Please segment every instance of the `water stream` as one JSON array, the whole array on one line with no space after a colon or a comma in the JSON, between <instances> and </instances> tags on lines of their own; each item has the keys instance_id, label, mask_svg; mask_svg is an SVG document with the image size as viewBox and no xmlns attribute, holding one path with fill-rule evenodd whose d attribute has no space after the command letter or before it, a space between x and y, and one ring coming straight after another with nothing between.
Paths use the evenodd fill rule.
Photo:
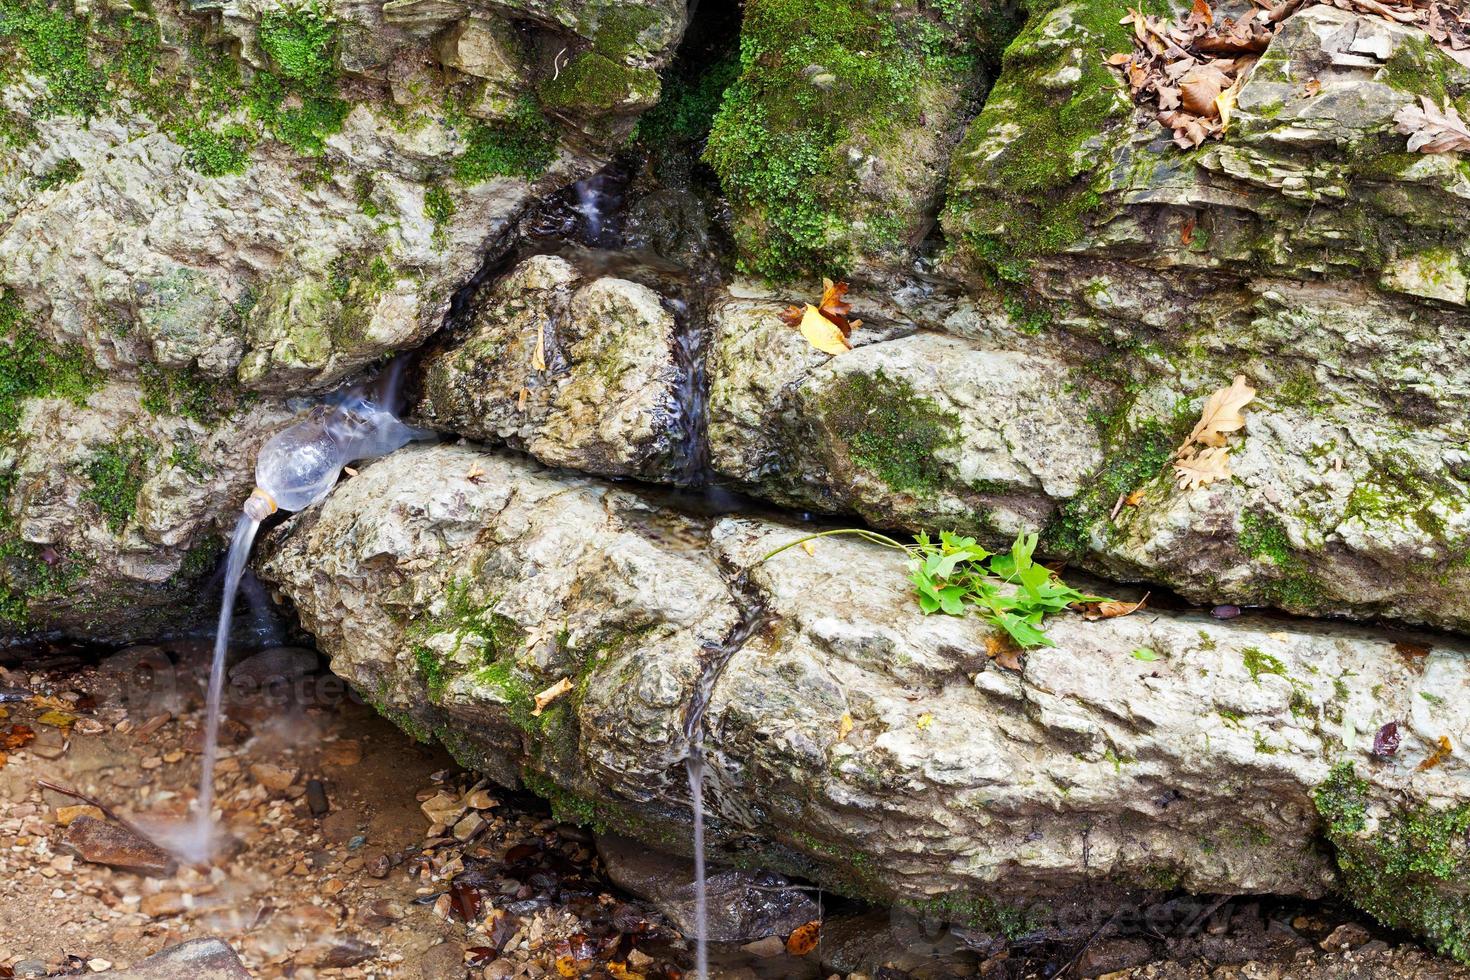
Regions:
<instances>
[{"instance_id":1,"label":"water stream","mask_svg":"<svg viewBox=\"0 0 1470 980\"><path fill-rule=\"evenodd\" d=\"M215 833L212 814L214 802L214 778L217 759L224 683L231 625L236 596L260 522L247 513L239 518L228 550L220 612L212 658L207 697L200 786L192 822L175 846L181 856L196 863L206 861L212 856Z\"/></svg>"},{"instance_id":2,"label":"water stream","mask_svg":"<svg viewBox=\"0 0 1470 980\"><path fill-rule=\"evenodd\" d=\"M684 733L688 746L685 765L690 787L693 818L693 845L695 868L696 928L696 976L701 980L708 980L708 907L706 873L704 787L705 783L704 718L714 686L734 655L743 648L750 638L766 622L766 612L762 603L750 599L744 574L733 582L733 593L748 597L741 605L741 620L723 641L705 648L706 655L685 716Z\"/></svg>"}]
</instances>

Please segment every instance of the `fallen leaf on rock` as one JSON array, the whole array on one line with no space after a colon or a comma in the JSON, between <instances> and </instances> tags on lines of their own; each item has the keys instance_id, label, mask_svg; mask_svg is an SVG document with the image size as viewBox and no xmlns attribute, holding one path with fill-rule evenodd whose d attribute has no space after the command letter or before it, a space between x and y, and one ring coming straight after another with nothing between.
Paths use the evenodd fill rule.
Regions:
<instances>
[{"instance_id":1,"label":"fallen leaf on rock","mask_svg":"<svg viewBox=\"0 0 1470 980\"><path fill-rule=\"evenodd\" d=\"M1423 670L1423 661L1430 655L1430 648L1421 644L1405 641L1395 642L1393 648L1396 654L1409 666L1421 671Z\"/></svg>"},{"instance_id":2,"label":"fallen leaf on rock","mask_svg":"<svg viewBox=\"0 0 1470 980\"><path fill-rule=\"evenodd\" d=\"M529 390L525 387L522 387L519 392L517 400L517 410L525 413L529 394Z\"/></svg>"},{"instance_id":3,"label":"fallen leaf on rock","mask_svg":"<svg viewBox=\"0 0 1470 980\"><path fill-rule=\"evenodd\" d=\"M343 466L343 473L349 477L353 477L357 476L359 472L356 468L349 466Z\"/></svg>"},{"instance_id":4,"label":"fallen leaf on rock","mask_svg":"<svg viewBox=\"0 0 1470 980\"><path fill-rule=\"evenodd\" d=\"M1437 746L1432 753L1419 764L1417 771L1427 771L1438 766L1453 755L1453 746L1448 736L1440 736Z\"/></svg>"},{"instance_id":5,"label":"fallen leaf on rock","mask_svg":"<svg viewBox=\"0 0 1470 980\"><path fill-rule=\"evenodd\" d=\"M857 320L849 321L847 316L851 308L844 298L849 285L823 279L824 291L819 305L808 304L791 306L779 316L784 323L800 330L801 334L814 348L833 355L844 353L852 349L849 337L853 329L862 323Z\"/></svg>"},{"instance_id":6,"label":"fallen leaf on rock","mask_svg":"<svg viewBox=\"0 0 1470 980\"><path fill-rule=\"evenodd\" d=\"M573 685L570 678L564 677L535 696L535 707L532 713L533 716L540 716L549 705L573 689Z\"/></svg>"},{"instance_id":7,"label":"fallen leaf on rock","mask_svg":"<svg viewBox=\"0 0 1470 980\"><path fill-rule=\"evenodd\" d=\"M1398 751L1401 741L1398 724L1395 720L1382 725L1375 735L1372 751L1373 755L1383 758L1391 757Z\"/></svg>"},{"instance_id":8,"label":"fallen leaf on rock","mask_svg":"<svg viewBox=\"0 0 1470 980\"><path fill-rule=\"evenodd\" d=\"M1429 97L1421 96L1421 106L1407 105L1395 115L1398 133L1409 136L1408 147L1409 152L1435 153L1470 152L1470 128L1453 103L1447 100L1442 110Z\"/></svg>"},{"instance_id":9,"label":"fallen leaf on rock","mask_svg":"<svg viewBox=\"0 0 1470 980\"><path fill-rule=\"evenodd\" d=\"M4 748L11 751L23 748L32 742L36 737L33 729L29 726L22 724L13 724L0 742Z\"/></svg>"},{"instance_id":10,"label":"fallen leaf on rock","mask_svg":"<svg viewBox=\"0 0 1470 980\"><path fill-rule=\"evenodd\" d=\"M993 660L1004 669L1021 672L1023 668L1021 657L1021 650L1003 634L991 634L986 636L985 641L987 656Z\"/></svg>"},{"instance_id":11,"label":"fallen leaf on rock","mask_svg":"<svg viewBox=\"0 0 1470 980\"><path fill-rule=\"evenodd\" d=\"M1160 659L1160 655L1151 649L1141 647L1133 650L1130 655L1137 660L1145 662L1154 662Z\"/></svg>"},{"instance_id":12,"label":"fallen leaf on rock","mask_svg":"<svg viewBox=\"0 0 1470 980\"><path fill-rule=\"evenodd\" d=\"M1124 502L1127 507L1136 507L1140 506L1146 496L1146 491L1143 489L1136 489L1127 495Z\"/></svg>"},{"instance_id":13,"label":"fallen leaf on rock","mask_svg":"<svg viewBox=\"0 0 1470 980\"><path fill-rule=\"evenodd\" d=\"M476 462L471 464L465 475L465 479L478 484L480 480L485 474L485 469Z\"/></svg>"},{"instance_id":14,"label":"fallen leaf on rock","mask_svg":"<svg viewBox=\"0 0 1470 980\"><path fill-rule=\"evenodd\" d=\"M538 324L536 342L532 357L532 368L536 371L544 371L548 368L545 358L545 346L544 329Z\"/></svg>"},{"instance_id":15,"label":"fallen leaf on rock","mask_svg":"<svg viewBox=\"0 0 1470 980\"><path fill-rule=\"evenodd\" d=\"M78 716L67 712L53 709L45 712L38 716L36 721L47 726L64 728L69 727L78 720Z\"/></svg>"},{"instance_id":16,"label":"fallen leaf on rock","mask_svg":"<svg viewBox=\"0 0 1470 980\"><path fill-rule=\"evenodd\" d=\"M1244 375L1237 375L1230 385L1211 394L1202 408L1201 417L1181 447L1181 455L1194 443L1210 447L1222 447L1227 445L1227 435L1244 428L1246 421L1242 410L1256 397L1257 391L1248 384Z\"/></svg>"},{"instance_id":17,"label":"fallen leaf on rock","mask_svg":"<svg viewBox=\"0 0 1470 980\"><path fill-rule=\"evenodd\" d=\"M1176 460L1174 467L1180 490L1190 490L1230 477L1232 473L1228 464L1228 449L1221 447L1210 447L1202 450L1196 455Z\"/></svg>"},{"instance_id":18,"label":"fallen leaf on rock","mask_svg":"<svg viewBox=\"0 0 1470 980\"><path fill-rule=\"evenodd\" d=\"M798 927L789 937L786 944L786 948L789 955L797 957L804 957L816 949L820 937L821 925L821 920L813 920Z\"/></svg>"},{"instance_id":19,"label":"fallen leaf on rock","mask_svg":"<svg viewBox=\"0 0 1470 980\"><path fill-rule=\"evenodd\" d=\"M919 730L926 731L931 728L934 720L932 713L924 712L918 718L916 724Z\"/></svg>"},{"instance_id":20,"label":"fallen leaf on rock","mask_svg":"<svg viewBox=\"0 0 1470 980\"><path fill-rule=\"evenodd\" d=\"M1146 593L1141 599L1134 603L1112 600L1086 604L1084 608L1084 618L1090 621L1115 618L1126 616L1144 608L1151 593Z\"/></svg>"},{"instance_id":21,"label":"fallen leaf on rock","mask_svg":"<svg viewBox=\"0 0 1470 980\"><path fill-rule=\"evenodd\" d=\"M850 734L854 727L854 723L850 713L844 712L839 721L838 737L839 741L844 740Z\"/></svg>"},{"instance_id":22,"label":"fallen leaf on rock","mask_svg":"<svg viewBox=\"0 0 1470 980\"><path fill-rule=\"evenodd\" d=\"M4 753L0 751L0 769L3 769L8 763L8 756Z\"/></svg>"},{"instance_id":23,"label":"fallen leaf on rock","mask_svg":"<svg viewBox=\"0 0 1470 980\"><path fill-rule=\"evenodd\" d=\"M1180 239L1182 244L1187 246L1193 243L1197 226L1197 218L1192 216L1185 222L1181 232Z\"/></svg>"},{"instance_id":24,"label":"fallen leaf on rock","mask_svg":"<svg viewBox=\"0 0 1470 980\"><path fill-rule=\"evenodd\" d=\"M1219 118L1217 99L1231 84L1231 77L1213 64L1196 66L1184 74L1180 80L1182 107L1186 111L1205 118Z\"/></svg>"},{"instance_id":25,"label":"fallen leaf on rock","mask_svg":"<svg viewBox=\"0 0 1470 980\"><path fill-rule=\"evenodd\" d=\"M810 556L815 557L815 543L809 540L807 541L803 541L801 545L802 549Z\"/></svg>"}]
</instances>

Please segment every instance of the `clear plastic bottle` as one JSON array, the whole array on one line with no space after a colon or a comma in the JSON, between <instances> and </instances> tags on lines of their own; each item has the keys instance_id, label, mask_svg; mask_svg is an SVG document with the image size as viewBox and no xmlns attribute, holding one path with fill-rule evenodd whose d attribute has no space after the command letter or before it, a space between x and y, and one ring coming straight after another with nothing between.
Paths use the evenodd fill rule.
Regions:
<instances>
[{"instance_id":1,"label":"clear plastic bottle","mask_svg":"<svg viewBox=\"0 0 1470 980\"><path fill-rule=\"evenodd\" d=\"M337 482L342 467L353 461L385 455L413 440L429 437L432 433L403 424L392 414L361 394L354 394L336 406L318 406L307 418L279 432L268 441L257 458L255 489L244 505L246 514L259 522L279 508L296 512L324 499Z\"/></svg>"}]
</instances>

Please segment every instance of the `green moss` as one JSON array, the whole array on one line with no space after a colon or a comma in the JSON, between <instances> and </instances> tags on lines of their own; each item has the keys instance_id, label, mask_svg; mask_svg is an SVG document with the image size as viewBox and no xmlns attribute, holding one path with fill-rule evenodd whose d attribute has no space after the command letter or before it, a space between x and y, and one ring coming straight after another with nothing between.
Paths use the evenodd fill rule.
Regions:
<instances>
[{"instance_id":1,"label":"green moss","mask_svg":"<svg viewBox=\"0 0 1470 980\"><path fill-rule=\"evenodd\" d=\"M378 217L381 213L381 209L373 198L375 184L371 176L364 174L358 174L354 179L354 190L359 210L365 215L370 218Z\"/></svg>"},{"instance_id":2,"label":"green moss","mask_svg":"<svg viewBox=\"0 0 1470 980\"><path fill-rule=\"evenodd\" d=\"M203 128L185 128L176 134L185 151L184 161L186 166L207 177L218 177L243 173L248 165L248 152L255 142L254 134L244 126L228 125L218 132Z\"/></svg>"},{"instance_id":3,"label":"green moss","mask_svg":"<svg viewBox=\"0 0 1470 980\"><path fill-rule=\"evenodd\" d=\"M874 374L853 373L840 377L823 397L822 409L826 426L845 437L852 462L875 475L895 491L933 497L950 481L950 467L936 456L938 451L958 443L958 415L942 409L934 400L917 395L906 378L890 378L880 369Z\"/></svg>"},{"instance_id":4,"label":"green moss","mask_svg":"<svg viewBox=\"0 0 1470 980\"><path fill-rule=\"evenodd\" d=\"M211 534L194 543L186 552L175 577L184 583L197 581L214 571L225 551L226 542L220 535Z\"/></svg>"},{"instance_id":5,"label":"green moss","mask_svg":"<svg viewBox=\"0 0 1470 980\"><path fill-rule=\"evenodd\" d=\"M30 317L12 292L0 288L0 374L0 436L12 432L18 424L26 399L37 397L63 397L79 405L101 384L101 377L84 349L77 345L56 345L42 337L32 327Z\"/></svg>"},{"instance_id":6,"label":"green moss","mask_svg":"<svg viewBox=\"0 0 1470 980\"><path fill-rule=\"evenodd\" d=\"M81 165L74 159L68 158L61 161L45 174L34 179L33 184L37 189L42 191L54 189L60 186L74 182L81 176L82 170Z\"/></svg>"},{"instance_id":7,"label":"green moss","mask_svg":"<svg viewBox=\"0 0 1470 980\"><path fill-rule=\"evenodd\" d=\"M176 369L145 365L140 373L140 382L143 392L141 403L144 409L155 415L173 415L212 426L255 400L254 395L239 388L233 381L212 378L193 368Z\"/></svg>"},{"instance_id":8,"label":"green moss","mask_svg":"<svg viewBox=\"0 0 1470 980\"><path fill-rule=\"evenodd\" d=\"M1278 658L1255 647L1245 647L1242 652L1242 660L1253 681L1259 684L1259 679L1262 674L1268 674L1280 676L1284 678L1288 676L1284 663Z\"/></svg>"},{"instance_id":9,"label":"green moss","mask_svg":"<svg viewBox=\"0 0 1470 980\"><path fill-rule=\"evenodd\" d=\"M1422 936L1441 954L1470 963L1470 900L1462 891L1470 866L1465 845L1470 827L1470 804L1441 809L1426 805L1387 814L1370 830L1368 787L1349 762L1338 764L1313 795L1327 837L1334 847L1346 897L1388 927L1410 930Z\"/></svg>"},{"instance_id":10,"label":"green moss","mask_svg":"<svg viewBox=\"0 0 1470 980\"><path fill-rule=\"evenodd\" d=\"M750 0L744 6L738 78L726 88L703 158L712 166L737 213L735 235L743 270L783 280L807 272L839 275L868 244L853 237L855 219L883 228L885 215L909 228L913 202L861 196L849 151L902 155L908 130L922 126L923 87L931 85L959 92L980 94L984 86L975 52L982 42L977 32L944 31L925 10L875 7L859 0L833 0L818 9L803 0Z\"/></svg>"},{"instance_id":11,"label":"green moss","mask_svg":"<svg viewBox=\"0 0 1470 980\"><path fill-rule=\"evenodd\" d=\"M555 77L544 80L537 89L540 102L549 109L588 113L604 112L640 98L647 93L657 94L659 78L651 69L633 68L593 50L574 57Z\"/></svg>"},{"instance_id":12,"label":"green moss","mask_svg":"<svg viewBox=\"0 0 1470 980\"><path fill-rule=\"evenodd\" d=\"M1462 486L1441 475L1426 475L1416 461L1406 454L1390 452L1372 455L1362 477L1350 493L1343 519L1359 518L1366 522L1393 521L1403 526L1414 525L1436 538L1443 537L1444 519L1436 510L1435 503L1447 503L1450 509L1458 510L1470 505Z\"/></svg>"},{"instance_id":13,"label":"green moss","mask_svg":"<svg viewBox=\"0 0 1470 980\"><path fill-rule=\"evenodd\" d=\"M946 228L977 260L1016 282L1031 257L1064 249L1082 236L1088 216L1103 206L1096 187L1106 164L1109 134L1130 122L1131 109L1117 74L1105 65L1105 53L1130 49L1130 27L1119 23L1127 13L1127 3L1111 0L1095 3L1034 2L1030 22L1005 53L1003 70L979 118L971 127L955 158L965 166L955 174L944 220ZM1073 30L1063 47L1050 34L1052 10L1067 6ZM1064 85L1049 83L1049 76L1066 66L1081 77ZM1081 59L1066 63L1058 53L1071 47L1074 34ZM1014 140L1000 135L1018 127L1022 135Z\"/></svg>"},{"instance_id":14,"label":"green moss","mask_svg":"<svg viewBox=\"0 0 1470 980\"><path fill-rule=\"evenodd\" d=\"M24 57L27 68L45 80L48 93L36 109L38 115L71 115L89 118L99 113L108 101L106 72L92 62L92 48L84 22L40 0L0 0L0 37Z\"/></svg>"},{"instance_id":15,"label":"green moss","mask_svg":"<svg viewBox=\"0 0 1470 980\"><path fill-rule=\"evenodd\" d=\"M1248 510L1241 516L1241 529L1237 542L1240 551L1248 558L1267 561L1279 570L1275 578L1261 578L1256 585L1265 600L1280 607L1292 610L1310 609L1324 602L1325 591L1311 571L1305 559L1294 550L1284 526L1274 514Z\"/></svg>"},{"instance_id":16,"label":"green moss","mask_svg":"<svg viewBox=\"0 0 1470 980\"><path fill-rule=\"evenodd\" d=\"M136 510L137 498L147 474L146 466L150 456L149 448L141 439L116 440L98 448L83 469L90 486L82 491L80 498L93 504L98 508L108 527L115 534L121 534Z\"/></svg>"},{"instance_id":17,"label":"green moss","mask_svg":"<svg viewBox=\"0 0 1470 980\"><path fill-rule=\"evenodd\" d=\"M556 149L555 131L533 99L522 98L508 119L475 123L465 135L466 150L453 161L454 177L462 183L473 184L501 176L531 178L539 177L555 157Z\"/></svg>"},{"instance_id":18,"label":"green moss","mask_svg":"<svg viewBox=\"0 0 1470 980\"><path fill-rule=\"evenodd\" d=\"M1089 551L1093 529L1104 526L1112 528L1107 519L1118 497L1140 488L1165 470L1190 423L1181 416L1168 422L1154 418L1141 420L1129 427L1126 422L1127 406L1103 422L1103 437L1108 448L1103 464L1078 495L1062 505L1043 533L1043 545L1048 554L1079 556Z\"/></svg>"},{"instance_id":19,"label":"green moss","mask_svg":"<svg viewBox=\"0 0 1470 980\"><path fill-rule=\"evenodd\" d=\"M437 246L442 247L446 233L445 227L456 212L456 206L451 194L440 184L432 184L425 190L424 206L425 214L434 224L434 238Z\"/></svg>"},{"instance_id":20,"label":"green moss","mask_svg":"<svg viewBox=\"0 0 1470 980\"><path fill-rule=\"evenodd\" d=\"M658 150L672 140L695 142L704 140L708 135L725 91L738 75L739 60L733 53L705 66L689 78L679 73L666 76L663 82L661 98L656 106L639 118L634 138L647 149Z\"/></svg>"},{"instance_id":21,"label":"green moss","mask_svg":"<svg viewBox=\"0 0 1470 980\"><path fill-rule=\"evenodd\" d=\"M261 48L268 56L282 77L307 89L316 89L335 78L336 70L334 61L337 38L336 25L325 18L317 4L310 2L298 7L269 9L262 15L257 35Z\"/></svg>"}]
</instances>

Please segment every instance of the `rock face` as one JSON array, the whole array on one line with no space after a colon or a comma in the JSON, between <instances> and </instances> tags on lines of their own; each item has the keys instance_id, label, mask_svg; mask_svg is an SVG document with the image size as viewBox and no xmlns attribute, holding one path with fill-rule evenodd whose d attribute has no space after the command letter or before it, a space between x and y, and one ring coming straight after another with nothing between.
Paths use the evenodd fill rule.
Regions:
<instances>
[{"instance_id":1,"label":"rock face","mask_svg":"<svg viewBox=\"0 0 1470 980\"><path fill-rule=\"evenodd\" d=\"M114 639L156 634L181 607L176 596L211 568L263 436L290 415L283 398L336 386L392 353L417 346L442 324L452 295L508 237L529 202L603 164L658 93L658 74L684 29L684 7L656 0L623 4L232 3L159 3L142 10L16 2L0 18L0 330L8 343L0 369L0 437L6 444L0 511L0 609L9 630L50 629Z\"/></svg>"},{"instance_id":2,"label":"rock face","mask_svg":"<svg viewBox=\"0 0 1470 980\"><path fill-rule=\"evenodd\" d=\"M1467 382L1459 354L1470 320L1463 292L1470 175L1459 155L1407 153L1393 116L1422 95L1441 100L1470 93L1470 72L1415 27L1312 3L1288 19L1241 91L1226 139L1181 152L1096 54L1130 49L1126 4L1035 4L1032 20L1006 53L1003 73L951 162L943 230L953 248L937 274L854 293L854 313L878 329L857 334L858 350L827 362L773 320L781 304L811 298L793 291L768 304L734 298L717 304L719 329L711 367L711 454L716 471L758 496L817 510L856 513L877 526L932 530L951 526L1001 543L1020 526L1044 529L1044 548L1113 578L1162 583L1197 601L1262 604L1311 615L1386 616L1462 629L1470 622L1465 559L1470 536L1470 473L1459 393ZM1175 488L1169 463L1208 394L1243 373L1261 393L1231 451L1234 479L1185 492Z\"/></svg>"},{"instance_id":3,"label":"rock face","mask_svg":"<svg viewBox=\"0 0 1470 980\"><path fill-rule=\"evenodd\" d=\"M522 448L544 463L606 475L673 480L681 475L693 436L678 395L689 384L687 364L681 368L677 358L679 339L675 317L659 295L645 285L609 276L583 278L565 258L545 255L528 259L503 279L478 307L471 333L463 344L429 359L423 368L425 393L417 412L421 425Z\"/></svg>"},{"instance_id":4,"label":"rock face","mask_svg":"<svg viewBox=\"0 0 1470 980\"><path fill-rule=\"evenodd\" d=\"M1364 905L1396 903L1387 919L1423 931L1447 948L1468 925L1455 883L1464 872L1463 838L1454 831L1470 803L1463 762L1454 754L1430 765L1443 736L1457 746L1466 728L1470 661L1462 646L1342 627L1150 612L1092 624L1070 614L1047 624L1057 647L1030 652L1020 673L988 661L983 623L919 613L900 556L866 543L832 538L759 564L760 556L800 535L800 528L745 518L699 519L659 507L639 495L460 445L408 449L368 467L314 511L296 518L268 541L264 571L293 601L339 672L411 732L439 735L464 762L552 797L560 813L680 850L689 846L682 721L702 673L728 657L712 688L706 720L711 833L725 856L800 872L846 891L907 904L998 930L1090 928L1091 902L1148 889L1320 895L1338 886ZM1417 834L1434 838L1434 867L1401 864ZM1402 744L1394 755L1372 756L1376 731L1396 721ZM532 696L566 676L573 690L536 715Z\"/></svg>"}]
</instances>

